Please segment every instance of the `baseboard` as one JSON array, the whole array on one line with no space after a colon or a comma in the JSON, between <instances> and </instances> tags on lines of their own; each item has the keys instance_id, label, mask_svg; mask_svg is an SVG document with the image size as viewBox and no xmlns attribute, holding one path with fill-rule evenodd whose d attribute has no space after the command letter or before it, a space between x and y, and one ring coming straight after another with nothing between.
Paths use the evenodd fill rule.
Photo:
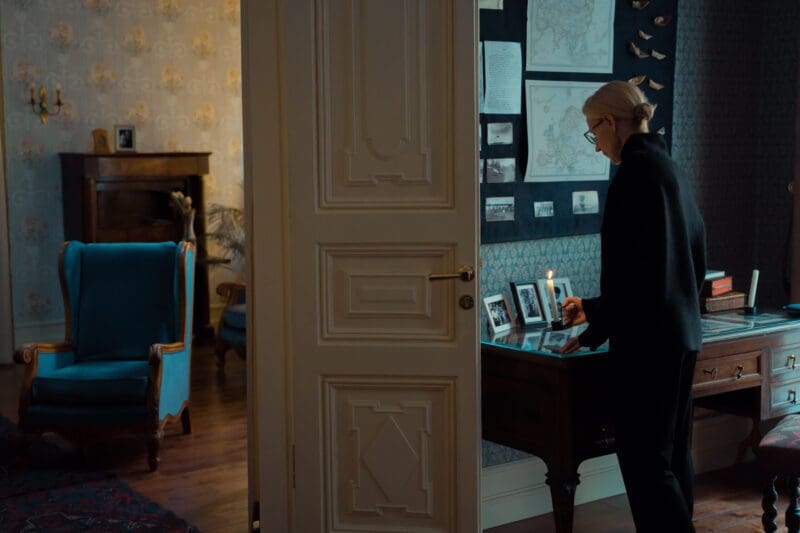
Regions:
<instances>
[{"instance_id":1,"label":"baseboard","mask_svg":"<svg viewBox=\"0 0 800 533\"><path fill-rule=\"evenodd\" d=\"M537 456L519 461L483 468L481 478L481 520L483 529L494 527L548 513L552 511L549 487L545 482L546 466ZM714 414L695 420L693 432L693 456L696 474L734 465L739 444L749 433L751 425L749 420L730 415ZM616 455L613 454L585 461L579 468L580 482L576 491L576 505L624 493L624 487Z\"/></svg>"},{"instance_id":2,"label":"baseboard","mask_svg":"<svg viewBox=\"0 0 800 533\"><path fill-rule=\"evenodd\" d=\"M482 470L481 483L482 491L481 514L482 529L485 529L551 512L552 508L549 487L545 482L546 466L537 456L519 461L488 467ZM580 482L576 491L576 504L581 504L625 492L616 456L612 454L585 461L579 468Z\"/></svg>"},{"instance_id":3,"label":"baseboard","mask_svg":"<svg viewBox=\"0 0 800 533\"><path fill-rule=\"evenodd\" d=\"M65 340L65 322L61 320L53 321L27 322L23 323L15 322L14 327L14 339L17 346L27 342L59 342Z\"/></svg>"}]
</instances>

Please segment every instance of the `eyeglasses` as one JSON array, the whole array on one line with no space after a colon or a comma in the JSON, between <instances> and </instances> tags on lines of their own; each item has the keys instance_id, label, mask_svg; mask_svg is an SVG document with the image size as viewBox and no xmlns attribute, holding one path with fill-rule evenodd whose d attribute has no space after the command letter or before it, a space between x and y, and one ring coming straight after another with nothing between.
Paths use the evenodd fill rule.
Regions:
<instances>
[{"instance_id":1,"label":"eyeglasses","mask_svg":"<svg viewBox=\"0 0 800 533\"><path fill-rule=\"evenodd\" d=\"M601 124L605 121L605 118L601 118L597 123L584 133L584 137L590 144L595 145L597 141L597 137L593 130L597 128Z\"/></svg>"}]
</instances>

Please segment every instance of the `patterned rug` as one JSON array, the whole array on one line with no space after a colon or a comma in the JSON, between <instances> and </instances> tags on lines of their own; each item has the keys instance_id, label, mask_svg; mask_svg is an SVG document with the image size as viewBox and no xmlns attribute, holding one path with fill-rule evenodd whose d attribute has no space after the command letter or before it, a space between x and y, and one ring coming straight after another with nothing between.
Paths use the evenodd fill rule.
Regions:
<instances>
[{"instance_id":1,"label":"patterned rug","mask_svg":"<svg viewBox=\"0 0 800 533\"><path fill-rule=\"evenodd\" d=\"M113 475L81 468L76 459L56 445L40 440L26 442L17 430L15 425L7 419L0 417L0 532L22 532L37 531L80 532L141 531L195 532L196 528L174 514L136 492Z\"/></svg>"}]
</instances>

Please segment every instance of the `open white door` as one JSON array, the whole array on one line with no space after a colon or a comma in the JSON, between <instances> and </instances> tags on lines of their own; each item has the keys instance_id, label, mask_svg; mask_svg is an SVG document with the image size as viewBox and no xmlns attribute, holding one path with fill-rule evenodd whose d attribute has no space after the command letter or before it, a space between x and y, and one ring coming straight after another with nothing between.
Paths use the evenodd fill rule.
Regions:
<instances>
[{"instance_id":1,"label":"open white door","mask_svg":"<svg viewBox=\"0 0 800 533\"><path fill-rule=\"evenodd\" d=\"M474 0L277 0L245 2L245 120L250 228L249 356L252 360L261 527L271 531L477 531L479 527L480 432L477 279L431 279L430 274L448 274L476 267L478 234L475 59L477 11Z\"/></svg>"}]
</instances>

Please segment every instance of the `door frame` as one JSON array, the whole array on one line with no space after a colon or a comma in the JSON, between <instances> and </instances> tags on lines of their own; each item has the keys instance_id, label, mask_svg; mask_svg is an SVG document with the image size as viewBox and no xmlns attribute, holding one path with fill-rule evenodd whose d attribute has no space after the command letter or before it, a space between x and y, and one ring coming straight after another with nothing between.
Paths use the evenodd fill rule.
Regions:
<instances>
[{"instance_id":1,"label":"door frame","mask_svg":"<svg viewBox=\"0 0 800 533\"><path fill-rule=\"evenodd\" d=\"M283 239L288 233L288 188L285 155L285 120L282 67L280 63L283 34L279 22L283 17L280 0L242 0L242 76L244 171L247 284L248 408L248 482L250 523L259 518L261 524L268 524L265 530L290 531L293 489L291 484L293 459L290 420L291 404L287 384L291 377L291 350L288 333L289 300L284 282L288 270L288 243ZM259 394L270 395L269 409L259 413ZM258 518L254 516L255 501L259 504ZM254 276L256 259L261 270ZM257 209L253 200L259 198ZM265 122L262 117L274 117Z\"/></svg>"},{"instance_id":2,"label":"door frame","mask_svg":"<svg viewBox=\"0 0 800 533\"><path fill-rule=\"evenodd\" d=\"M11 277L8 220L8 194L6 182L6 166L5 127L3 81L2 43L0 43L0 364L11 364L14 345L13 307L11 287ZM8 309L7 315L2 311Z\"/></svg>"}]
</instances>

